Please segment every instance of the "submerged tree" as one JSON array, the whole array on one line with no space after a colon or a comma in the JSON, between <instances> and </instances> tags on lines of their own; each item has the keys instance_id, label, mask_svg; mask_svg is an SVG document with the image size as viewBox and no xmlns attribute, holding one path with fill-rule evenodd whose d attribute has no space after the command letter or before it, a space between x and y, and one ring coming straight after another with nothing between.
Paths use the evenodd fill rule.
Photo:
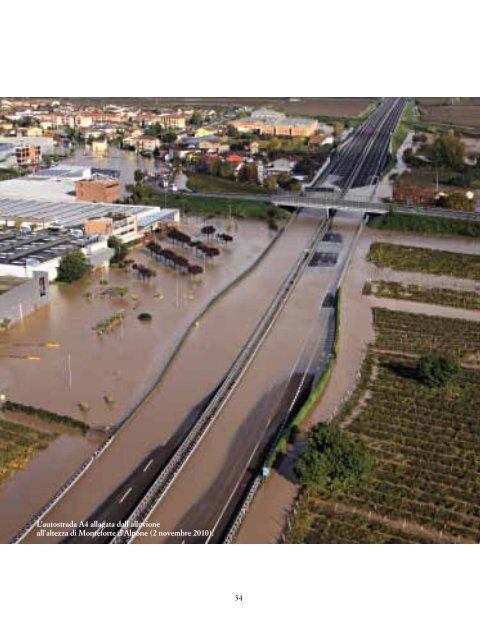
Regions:
<instances>
[{"instance_id":1,"label":"submerged tree","mask_svg":"<svg viewBox=\"0 0 480 640\"><path fill-rule=\"evenodd\" d=\"M90 267L86 257L80 249L71 249L64 254L61 259L59 265L57 278L59 281L71 283L79 279L89 271Z\"/></svg>"}]
</instances>

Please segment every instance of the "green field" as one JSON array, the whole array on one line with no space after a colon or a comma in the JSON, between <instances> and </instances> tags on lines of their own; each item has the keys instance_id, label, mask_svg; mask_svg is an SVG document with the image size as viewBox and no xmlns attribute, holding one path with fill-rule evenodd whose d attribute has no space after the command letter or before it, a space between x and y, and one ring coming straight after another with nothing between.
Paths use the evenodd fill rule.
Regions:
<instances>
[{"instance_id":1,"label":"green field","mask_svg":"<svg viewBox=\"0 0 480 640\"><path fill-rule=\"evenodd\" d=\"M149 200L148 204L176 208L180 208L182 212L207 216L226 216L231 215L240 218L262 219L266 220L269 216L269 212L273 212L275 219L283 219L287 218L289 214L286 210L266 202L261 202L255 201L224 198L210 198L203 196L189 196L178 194L157 194Z\"/></svg>"},{"instance_id":2,"label":"green field","mask_svg":"<svg viewBox=\"0 0 480 640\"><path fill-rule=\"evenodd\" d=\"M436 275L444 275L461 278L480 280L480 256L472 254L463 254L459 253L380 242L376 242L371 245L367 259L380 267L385 267L400 271L418 272Z\"/></svg>"},{"instance_id":3,"label":"green field","mask_svg":"<svg viewBox=\"0 0 480 640\"><path fill-rule=\"evenodd\" d=\"M414 542L434 543L447 542L472 543L480 541L480 473L480 431L477 424L480 411L480 369L462 367L457 377L444 388L431 388L422 383L416 375L417 356L435 347L443 351L468 357L480 349L480 324L404 313L375 310L376 343L371 349L359 383L361 391L356 397L356 402L338 415L334 423L338 426L345 424L349 433L364 442L374 461L374 471L370 480L345 491L330 492L304 489L297 502L296 517L287 542L333 543ZM349 423L344 421L356 406L358 411Z\"/></svg>"},{"instance_id":4,"label":"green field","mask_svg":"<svg viewBox=\"0 0 480 640\"><path fill-rule=\"evenodd\" d=\"M0 419L0 487L13 476L15 472L25 467L34 454L38 451L44 449L56 438L56 434L52 434L41 432L25 426Z\"/></svg>"},{"instance_id":5,"label":"green field","mask_svg":"<svg viewBox=\"0 0 480 640\"><path fill-rule=\"evenodd\" d=\"M463 235L471 237L480 237L480 223L453 219L419 216L407 214L392 213L387 215L370 217L368 223L368 227L385 230L412 232L426 234L436 234Z\"/></svg>"},{"instance_id":6,"label":"green field","mask_svg":"<svg viewBox=\"0 0 480 640\"><path fill-rule=\"evenodd\" d=\"M468 291L434 287L427 287L415 284L405 284L400 282L380 280L376 280L371 282L365 283L363 294L370 295L375 295L376 297L406 300L417 302L477 310L480 310L480 293L473 291Z\"/></svg>"},{"instance_id":7,"label":"green field","mask_svg":"<svg viewBox=\"0 0 480 640\"><path fill-rule=\"evenodd\" d=\"M207 193L221 194L230 193L263 194L268 195L268 191L260 185L247 182L243 182L206 174L189 174L187 186L193 191Z\"/></svg>"}]
</instances>

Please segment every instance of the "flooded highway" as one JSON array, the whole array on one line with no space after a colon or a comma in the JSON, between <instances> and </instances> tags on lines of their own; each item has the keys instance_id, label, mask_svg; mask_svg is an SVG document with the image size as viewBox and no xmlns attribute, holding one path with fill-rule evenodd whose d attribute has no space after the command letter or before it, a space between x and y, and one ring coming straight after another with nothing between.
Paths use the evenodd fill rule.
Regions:
<instances>
[{"instance_id":1,"label":"flooded highway","mask_svg":"<svg viewBox=\"0 0 480 640\"><path fill-rule=\"evenodd\" d=\"M309 216L296 219L256 269L215 304L201 321L197 330L192 332L170 367L167 374L150 398L125 426L116 439L101 457L47 516L48 522L61 522L78 521L89 516L106 499L137 465L141 464L151 450L167 442L177 430L193 407L207 396L221 379L250 334L294 262L308 242L318 224L318 219ZM55 539L38 538L33 531L24 541L29 542L47 542Z\"/></svg>"},{"instance_id":2,"label":"flooded highway","mask_svg":"<svg viewBox=\"0 0 480 640\"><path fill-rule=\"evenodd\" d=\"M333 308L323 306L326 294L330 292L338 276L358 226L358 221L339 221L334 221L332 231L341 235L342 243L335 247L331 242L320 243L318 251L328 253L340 253L336 266L326 267L308 267L278 320L246 374L205 437L161 502L149 518L149 522L157 523L157 531L163 532L162 536L140 536L134 539L134 543L184 542L205 542L206 536L185 537L164 535L169 532L188 531L210 531L222 520L226 504L236 491L239 476L247 470L257 445L264 441L280 405L285 390L290 387L293 376L299 377L312 363L312 352L317 347L316 360L328 357L321 345L331 344L328 339L332 326Z\"/></svg>"}]
</instances>

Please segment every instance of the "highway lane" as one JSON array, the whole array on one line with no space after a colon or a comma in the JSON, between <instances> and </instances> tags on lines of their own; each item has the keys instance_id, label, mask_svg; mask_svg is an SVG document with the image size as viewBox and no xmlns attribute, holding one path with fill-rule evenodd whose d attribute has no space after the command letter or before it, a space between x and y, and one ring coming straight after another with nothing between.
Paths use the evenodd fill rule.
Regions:
<instances>
[{"instance_id":1,"label":"highway lane","mask_svg":"<svg viewBox=\"0 0 480 640\"><path fill-rule=\"evenodd\" d=\"M347 142L337 152L335 158L331 163L316 186L323 185L330 183L341 188L344 193L349 189L374 184L380 176L387 161L391 137L398 123L399 118L407 101L405 98L386 98L380 105L358 128Z\"/></svg>"},{"instance_id":2,"label":"highway lane","mask_svg":"<svg viewBox=\"0 0 480 640\"><path fill-rule=\"evenodd\" d=\"M217 526L212 542L218 541L227 522L234 512L239 497L258 468L263 451L285 415L304 373L306 388L311 381L311 367L327 357L331 345L333 308L323 306L324 297L333 287L342 264L348 254L349 246L359 221L350 222L334 221L334 229L340 229L345 241L339 248L328 242L319 246L319 250L337 251L341 248L341 257L336 267L308 267L269 336L236 390L215 420L211 429L149 519L157 524L162 533L161 537L144 536L133 539L135 543L179 542L196 543L206 542L208 535L170 537L166 534L176 531L209 531Z\"/></svg>"}]
</instances>

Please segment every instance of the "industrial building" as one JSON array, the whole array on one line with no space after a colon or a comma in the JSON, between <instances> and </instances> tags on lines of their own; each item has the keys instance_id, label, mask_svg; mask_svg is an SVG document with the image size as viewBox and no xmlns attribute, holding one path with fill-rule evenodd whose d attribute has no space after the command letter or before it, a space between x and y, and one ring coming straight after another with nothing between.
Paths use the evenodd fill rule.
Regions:
<instances>
[{"instance_id":1,"label":"industrial building","mask_svg":"<svg viewBox=\"0 0 480 640\"><path fill-rule=\"evenodd\" d=\"M92 267L106 266L113 253L107 246L106 239L95 236L78 238L67 231L39 231L24 233L14 230L0 232L0 277L32 278L36 272L41 272L50 280L54 280L57 276L58 267L63 254L72 249L82 249Z\"/></svg>"},{"instance_id":2,"label":"industrial building","mask_svg":"<svg viewBox=\"0 0 480 640\"><path fill-rule=\"evenodd\" d=\"M88 203L66 202L18 198L5 198L0 196L0 226L14 227L16 226L43 229L54 226L61 228L82 228L86 220L105 216L109 214L121 214L134 215L139 219L147 216L153 220L152 225L157 221L170 219L179 220L179 209L163 209L153 206L143 206L100 203Z\"/></svg>"},{"instance_id":3,"label":"industrial building","mask_svg":"<svg viewBox=\"0 0 480 640\"><path fill-rule=\"evenodd\" d=\"M114 203L120 201L121 193L120 181L117 179L97 179L91 178L79 180L75 183L75 192L77 201L92 202Z\"/></svg>"},{"instance_id":4,"label":"industrial building","mask_svg":"<svg viewBox=\"0 0 480 640\"><path fill-rule=\"evenodd\" d=\"M319 121L309 118L286 117L281 113L266 109L260 109L253 112L250 117L230 122L231 125L240 132L244 133L249 132L268 135L273 135L281 137L309 137L314 135L319 128Z\"/></svg>"},{"instance_id":5,"label":"industrial building","mask_svg":"<svg viewBox=\"0 0 480 640\"><path fill-rule=\"evenodd\" d=\"M30 277L24 277L0 276L0 327L6 329L13 323L23 319L30 314L50 301L50 295L48 273L36 270Z\"/></svg>"}]
</instances>

